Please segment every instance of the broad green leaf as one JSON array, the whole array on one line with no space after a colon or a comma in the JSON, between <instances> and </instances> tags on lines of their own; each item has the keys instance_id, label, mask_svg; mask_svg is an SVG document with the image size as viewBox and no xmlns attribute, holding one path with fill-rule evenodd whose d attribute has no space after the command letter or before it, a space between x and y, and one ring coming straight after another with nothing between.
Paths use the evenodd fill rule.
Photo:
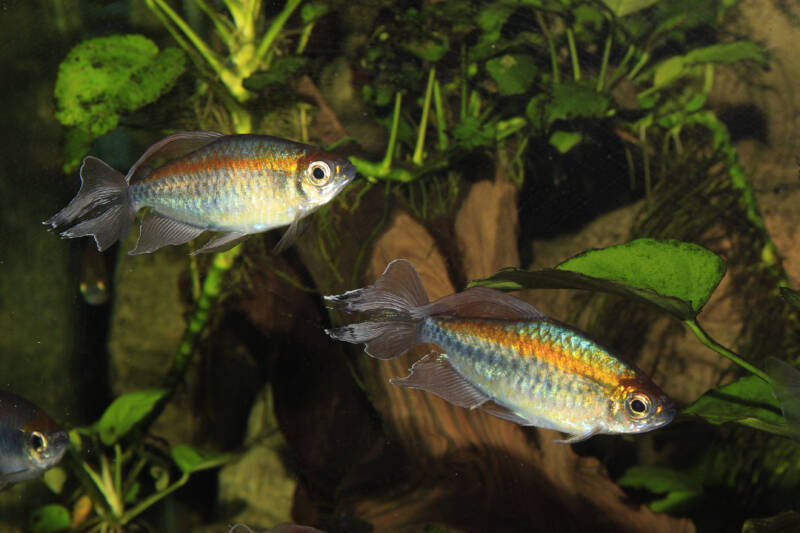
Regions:
<instances>
[{"instance_id":1,"label":"broad green leaf","mask_svg":"<svg viewBox=\"0 0 800 533\"><path fill-rule=\"evenodd\" d=\"M311 2L303 5L301 9L301 18L304 24L307 24L315 21L324 15L329 11L330 7L326 2Z\"/></svg>"},{"instance_id":2,"label":"broad green leaf","mask_svg":"<svg viewBox=\"0 0 800 533\"><path fill-rule=\"evenodd\" d=\"M608 107L610 99L606 93L597 92L591 84L580 82L564 82L553 87L551 98L547 108L547 121L548 125L559 119L590 118L598 118L604 115Z\"/></svg>"},{"instance_id":3,"label":"broad green leaf","mask_svg":"<svg viewBox=\"0 0 800 533\"><path fill-rule=\"evenodd\" d=\"M55 97L57 105L56 117L62 124L81 128L94 139L116 127L121 114L135 110L154 101L171 89L186 66L185 55L179 48L167 48L160 52L153 42L141 35L117 35L86 40L76 45L61 63L55 88Z\"/></svg>"},{"instance_id":4,"label":"broad green leaf","mask_svg":"<svg viewBox=\"0 0 800 533\"><path fill-rule=\"evenodd\" d=\"M646 238L603 249L592 249L565 261L553 269L530 271L511 268L502 270L488 278L471 282L469 286L485 286L502 290L514 290L540 288L567 288L609 292L656 306L682 320L690 319L696 316L720 281L725 271L724 261L712 252L698 245L674 240L659 240Z\"/></svg>"},{"instance_id":5,"label":"broad green leaf","mask_svg":"<svg viewBox=\"0 0 800 533\"><path fill-rule=\"evenodd\" d=\"M449 40L447 35L436 33L431 36L437 39L429 39L425 41L408 43L403 45L404 49L413 55L423 60L433 62L439 61L449 50Z\"/></svg>"},{"instance_id":6,"label":"broad green leaf","mask_svg":"<svg viewBox=\"0 0 800 533\"><path fill-rule=\"evenodd\" d=\"M789 436L793 435L792 429L781 414L781 408L774 396L770 385L757 376L748 376L732 383L706 393L690 406L684 409L683 413L701 416L713 424L722 424L728 422L735 422L764 431Z\"/></svg>"},{"instance_id":7,"label":"broad green leaf","mask_svg":"<svg viewBox=\"0 0 800 533\"><path fill-rule=\"evenodd\" d=\"M308 62L308 58L297 56L280 57L271 64L269 70L255 73L243 81L243 85L246 89L256 92L274 85L285 85L289 83L297 72Z\"/></svg>"},{"instance_id":8,"label":"broad green leaf","mask_svg":"<svg viewBox=\"0 0 800 533\"><path fill-rule=\"evenodd\" d=\"M495 80L501 94L508 95L523 94L531 87L536 76L537 70L534 60L531 56L523 54L506 54L499 57L491 59L486 62L486 68L491 77Z\"/></svg>"},{"instance_id":9,"label":"broad green leaf","mask_svg":"<svg viewBox=\"0 0 800 533\"><path fill-rule=\"evenodd\" d=\"M771 517L747 519L742 526L742 533L790 533L800 531L800 513L792 510L788 510Z\"/></svg>"},{"instance_id":10,"label":"broad green leaf","mask_svg":"<svg viewBox=\"0 0 800 533\"><path fill-rule=\"evenodd\" d=\"M602 0L614 14L616 17L623 17L629 14L648 8L658 2L660 0Z\"/></svg>"},{"instance_id":11,"label":"broad green leaf","mask_svg":"<svg viewBox=\"0 0 800 533\"><path fill-rule=\"evenodd\" d=\"M653 85L657 88L663 87L679 79L684 74L684 58L680 56L674 56L663 61L656 67Z\"/></svg>"},{"instance_id":12,"label":"broad green leaf","mask_svg":"<svg viewBox=\"0 0 800 533\"><path fill-rule=\"evenodd\" d=\"M490 126L486 124L482 124L478 118L468 116L452 128L451 132L454 138L460 145L469 150L482 146L489 146L495 143L496 135L494 129Z\"/></svg>"},{"instance_id":13,"label":"broad green leaf","mask_svg":"<svg viewBox=\"0 0 800 533\"><path fill-rule=\"evenodd\" d=\"M502 1L489 4L483 7L477 18L477 22L478 26L484 34L489 34L492 40L499 38L502 26L515 9L514 5Z\"/></svg>"},{"instance_id":14,"label":"broad green leaf","mask_svg":"<svg viewBox=\"0 0 800 533\"><path fill-rule=\"evenodd\" d=\"M70 513L65 507L55 504L50 504L37 509L32 513L30 529L33 533L55 533L69 530L70 526Z\"/></svg>"},{"instance_id":15,"label":"broad green leaf","mask_svg":"<svg viewBox=\"0 0 800 533\"><path fill-rule=\"evenodd\" d=\"M751 41L737 41L737 42L722 44L717 44L693 50L684 56L684 60L686 65L714 62L712 63L729 64L737 61L748 60L754 61L762 65L766 65L767 63L765 50L759 45Z\"/></svg>"},{"instance_id":16,"label":"broad green leaf","mask_svg":"<svg viewBox=\"0 0 800 533\"><path fill-rule=\"evenodd\" d=\"M796 308L800 309L800 291L794 290L787 287L780 287L779 289L781 294L785 301Z\"/></svg>"},{"instance_id":17,"label":"broad green leaf","mask_svg":"<svg viewBox=\"0 0 800 533\"><path fill-rule=\"evenodd\" d=\"M151 389L138 391L121 396L114 400L94 426L95 431L99 433L102 442L106 445L111 445L124 436L137 423L150 413L156 404L164 395L166 391L162 389Z\"/></svg>"},{"instance_id":18,"label":"broad green leaf","mask_svg":"<svg viewBox=\"0 0 800 533\"><path fill-rule=\"evenodd\" d=\"M544 130L547 124L545 116L547 101L547 95L543 93L540 93L529 101L526 107L526 115L530 122L532 128L536 131Z\"/></svg>"},{"instance_id":19,"label":"broad green leaf","mask_svg":"<svg viewBox=\"0 0 800 533\"><path fill-rule=\"evenodd\" d=\"M549 143L557 149L558 149L560 153L564 154L570 151L571 149L582 141L583 137L580 132L566 132L568 131L557 130L549 137Z\"/></svg>"},{"instance_id":20,"label":"broad green leaf","mask_svg":"<svg viewBox=\"0 0 800 533\"><path fill-rule=\"evenodd\" d=\"M699 110L705 105L707 97L705 94L699 93L695 93L687 102L683 108L688 112L694 112Z\"/></svg>"},{"instance_id":21,"label":"broad green leaf","mask_svg":"<svg viewBox=\"0 0 800 533\"><path fill-rule=\"evenodd\" d=\"M202 452L186 444L182 444L172 448L170 453L173 459L184 474L189 474L201 470L215 468L223 465L233 459L236 455L228 453L214 453Z\"/></svg>"},{"instance_id":22,"label":"broad green leaf","mask_svg":"<svg viewBox=\"0 0 800 533\"><path fill-rule=\"evenodd\" d=\"M666 494L664 498L652 502L648 505L654 512L669 512L699 497L702 493L702 478L695 471L679 471L657 466L634 466L627 470L625 474L618 480L618 485L640 489L645 489L656 494Z\"/></svg>"},{"instance_id":23,"label":"broad green leaf","mask_svg":"<svg viewBox=\"0 0 800 533\"><path fill-rule=\"evenodd\" d=\"M56 466L46 471L42 477L43 481L52 492L56 494L60 494L67 479L67 475L64 469L58 466Z\"/></svg>"},{"instance_id":24,"label":"broad green leaf","mask_svg":"<svg viewBox=\"0 0 800 533\"><path fill-rule=\"evenodd\" d=\"M64 161L63 167L64 173L72 173L78 169L83 159L90 150L94 138L83 129L75 127L68 127L65 132L62 153Z\"/></svg>"}]
</instances>

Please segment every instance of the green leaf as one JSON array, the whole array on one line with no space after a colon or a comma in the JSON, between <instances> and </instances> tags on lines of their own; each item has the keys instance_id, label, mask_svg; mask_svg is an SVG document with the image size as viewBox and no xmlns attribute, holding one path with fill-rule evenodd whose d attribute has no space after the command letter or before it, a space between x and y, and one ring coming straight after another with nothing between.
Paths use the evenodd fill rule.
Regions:
<instances>
[{"instance_id":1,"label":"green leaf","mask_svg":"<svg viewBox=\"0 0 800 533\"><path fill-rule=\"evenodd\" d=\"M590 118L599 118L604 115L611 100L607 94L596 91L592 84L581 82L565 82L554 86L552 92L551 99L547 107L547 121L548 125L559 119Z\"/></svg>"},{"instance_id":2,"label":"green leaf","mask_svg":"<svg viewBox=\"0 0 800 533\"><path fill-rule=\"evenodd\" d=\"M42 477L44 482L51 491L56 494L60 494L67 479L67 475L64 469L58 466L56 466L46 471Z\"/></svg>"},{"instance_id":3,"label":"green leaf","mask_svg":"<svg viewBox=\"0 0 800 533\"><path fill-rule=\"evenodd\" d=\"M654 78L653 87L660 88L666 86L680 78L684 72L684 58L680 56L675 56L662 61L656 68Z\"/></svg>"},{"instance_id":4,"label":"green leaf","mask_svg":"<svg viewBox=\"0 0 800 533\"><path fill-rule=\"evenodd\" d=\"M67 531L70 527L70 513L65 507L55 504L50 504L37 509L32 513L30 529L34 533L54 533L63 531Z\"/></svg>"},{"instance_id":5,"label":"green leaf","mask_svg":"<svg viewBox=\"0 0 800 533\"><path fill-rule=\"evenodd\" d=\"M706 94L698 93L694 93L691 97L687 102L684 107L686 111L691 113L699 110L705 105L707 98Z\"/></svg>"},{"instance_id":6,"label":"green leaf","mask_svg":"<svg viewBox=\"0 0 800 533\"><path fill-rule=\"evenodd\" d=\"M658 2L660 0L602 0L614 14L616 17L623 17L632 13L648 8Z\"/></svg>"},{"instance_id":7,"label":"green leaf","mask_svg":"<svg viewBox=\"0 0 800 533\"><path fill-rule=\"evenodd\" d=\"M71 127L66 129L64 136L64 140L62 152L64 163L62 167L65 173L72 173L78 169L83 159L89 151L94 138L82 128Z\"/></svg>"},{"instance_id":8,"label":"green leaf","mask_svg":"<svg viewBox=\"0 0 800 533\"><path fill-rule=\"evenodd\" d=\"M560 130L556 130L549 138L549 143L553 146L558 149L560 153L564 154L570 151L571 149L582 141L583 137L580 132L569 132Z\"/></svg>"},{"instance_id":9,"label":"green leaf","mask_svg":"<svg viewBox=\"0 0 800 533\"><path fill-rule=\"evenodd\" d=\"M330 7L326 2L311 2L303 5L301 9L301 17L303 24L308 24L315 21L326 14L329 11Z\"/></svg>"},{"instance_id":10,"label":"green leaf","mask_svg":"<svg viewBox=\"0 0 800 533\"><path fill-rule=\"evenodd\" d=\"M150 413L156 404L166 393L164 389L139 390L138 391L121 396L114 400L94 426L94 430L98 432L102 441L106 445L111 445L128 433L133 427L137 423Z\"/></svg>"},{"instance_id":11,"label":"green leaf","mask_svg":"<svg viewBox=\"0 0 800 533\"><path fill-rule=\"evenodd\" d=\"M531 87L536 76L537 70L534 60L531 56L523 54L505 54L505 55L491 59L486 62L486 68L488 72L497 84L501 94L508 95L523 94Z\"/></svg>"},{"instance_id":12,"label":"green leaf","mask_svg":"<svg viewBox=\"0 0 800 533\"><path fill-rule=\"evenodd\" d=\"M774 396L770 385L757 376L748 376L732 383L706 393L693 404L683 410L683 413L701 416L713 424L721 424L729 422L734 422L761 430L782 435L793 436L794 432L781 414L781 408Z\"/></svg>"},{"instance_id":13,"label":"green leaf","mask_svg":"<svg viewBox=\"0 0 800 533\"><path fill-rule=\"evenodd\" d=\"M439 61L449 50L449 40L447 35L436 33L432 35L438 40L429 39L421 42L414 42L402 45L404 49L413 55L423 60L433 62Z\"/></svg>"},{"instance_id":14,"label":"green leaf","mask_svg":"<svg viewBox=\"0 0 800 533\"><path fill-rule=\"evenodd\" d=\"M640 489L645 489L656 494L666 494L664 498L651 502L649 506L654 512L670 512L676 510L702 495L702 478L695 471L679 471L668 468L655 466L634 466L627 470L625 474L618 480L618 485Z\"/></svg>"},{"instance_id":15,"label":"green leaf","mask_svg":"<svg viewBox=\"0 0 800 533\"><path fill-rule=\"evenodd\" d=\"M185 54L178 48L167 48L160 52L154 43L141 35L117 35L86 40L76 45L61 63L55 88L55 97L57 105L56 117L65 125L81 128L94 139L116 127L121 114L135 110L154 101L173 87L177 79L185 69Z\"/></svg>"},{"instance_id":16,"label":"green leaf","mask_svg":"<svg viewBox=\"0 0 800 533\"><path fill-rule=\"evenodd\" d=\"M720 281L725 271L725 263L720 257L699 245L673 240L659 240L646 238L603 249L592 249L565 261L555 268L536 271L527 271L513 268L505 269L486 279L470 282L470 286L485 286L502 290L514 290L538 288L566 288L592 290L612 293L654 305L684 321L696 316Z\"/></svg>"},{"instance_id":17,"label":"green leaf","mask_svg":"<svg viewBox=\"0 0 800 533\"><path fill-rule=\"evenodd\" d=\"M532 128L536 131L543 131L547 126L545 117L547 101L547 95L541 92L530 100L526 107L526 115L530 122Z\"/></svg>"},{"instance_id":18,"label":"green leaf","mask_svg":"<svg viewBox=\"0 0 800 533\"><path fill-rule=\"evenodd\" d=\"M212 453L202 452L186 444L174 446L171 450L171 456L183 473L188 474L201 470L215 468L221 466L235 458L235 454L225 453Z\"/></svg>"},{"instance_id":19,"label":"green leaf","mask_svg":"<svg viewBox=\"0 0 800 533\"><path fill-rule=\"evenodd\" d=\"M746 60L750 60L763 65L767 64L766 54L764 49L759 45L751 41L737 41L737 42L722 44L717 44L693 50L684 56L684 60L687 65L707 63L714 62L712 63L728 64L739 61Z\"/></svg>"},{"instance_id":20,"label":"green leaf","mask_svg":"<svg viewBox=\"0 0 800 533\"><path fill-rule=\"evenodd\" d=\"M787 287L781 287L779 288L781 295L785 301L796 308L800 309L800 291L794 290Z\"/></svg>"},{"instance_id":21,"label":"green leaf","mask_svg":"<svg viewBox=\"0 0 800 533\"><path fill-rule=\"evenodd\" d=\"M788 510L771 517L747 519L742 526L742 533L790 533L800 531L800 513L792 510Z\"/></svg>"},{"instance_id":22,"label":"green leaf","mask_svg":"<svg viewBox=\"0 0 800 533\"><path fill-rule=\"evenodd\" d=\"M269 70L257 72L247 78L243 82L243 86L247 89L254 92L260 91L268 87L278 85L285 85L289 83L297 72L308 62L308 58L297 56L280 57L271 64Z\"/></svg>"},{"instance_id":23,"label":"green leaf","mask_svg":"<svg viewBox=\"0 0 800 533\"><path fill-rule=\"evenodd\" d=\"M452 128L451 132L455 140L463 147L468 150L483 146L490 146L494 144L496 136L494 130L490 125L482 124L478 118L474 117L468 116Z\"/></svg>"}]
</instances>

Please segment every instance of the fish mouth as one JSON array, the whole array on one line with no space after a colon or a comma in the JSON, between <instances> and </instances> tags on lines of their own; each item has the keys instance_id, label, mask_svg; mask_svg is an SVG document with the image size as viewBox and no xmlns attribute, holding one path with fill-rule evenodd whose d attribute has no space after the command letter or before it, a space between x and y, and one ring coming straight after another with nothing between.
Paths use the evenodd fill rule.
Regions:
<instances>
[{"instance_id":1,"label":"fish mouth","mask_svg":"<svg viewBox=\"0 0 800 533\"><path fill-rule=\"evenodd\" d=\"M345 178L343 181L342 186L344 186L352 181L356 176L357 172L357 168L352 163L348 163L346 167L343 170L343 174Z\"/></svg>"}]
</instances>

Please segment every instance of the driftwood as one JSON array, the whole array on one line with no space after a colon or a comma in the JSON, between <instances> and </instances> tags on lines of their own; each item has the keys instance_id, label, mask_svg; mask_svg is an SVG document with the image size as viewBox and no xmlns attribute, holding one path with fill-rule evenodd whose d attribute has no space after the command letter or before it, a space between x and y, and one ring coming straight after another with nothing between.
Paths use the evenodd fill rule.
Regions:
<instances>
[{"instance_id":1,"label":"driftwood","mask_svg":"<svg viewBox=\"0 0 800 533\"><path fill-rule=\"evenodd\" d=\"M350 501L351 513L372 524L377 532L421 531L424 524L437 522L451 531L551 531L694 532L691 521L672 518L626 502L624 492L610 480L605 469L597 459L575 455L570 446L552 442L560 436L553 431L524 428L480 412L458 408L433 395L388 384L389 377L406 376L411 363L432 348L428 346L391 361L369 360L373 375L370 383L372 400L383 419L388 438L405 451L407 483ZM516 214L513 187L499 180L474 185L456 220L456 232L467 279L487 275L502 267L518 263L515 232ZM432 300L455 291L447 274L446 261L425 228L402 211L395 212L390 226L375 245L367 275L370 282L382 272L389 260L402 257L414 263Z\"/></svg>"}]
</instances>

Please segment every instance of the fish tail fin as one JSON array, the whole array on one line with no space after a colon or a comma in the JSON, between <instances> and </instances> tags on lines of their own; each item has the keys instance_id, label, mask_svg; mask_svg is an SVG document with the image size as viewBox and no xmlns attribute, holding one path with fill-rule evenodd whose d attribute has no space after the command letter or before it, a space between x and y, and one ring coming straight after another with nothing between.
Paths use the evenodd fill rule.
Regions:
<instances>
[{"instance_id":1,"label":"fish tail fin","mask_svg":"<svg viewBox=\"0 0 800 533\"><path fill-rule=\"evenodd\" d=\"M129 187L123 175L98 158L89 156L84 159L80 170L81 186L78 192L69 204L44 223L56 230L66 227L59 235L63 238L76 238L90 235L94 237L97 247L101 252L126 236L135 220L135 214L128 192Z\"/></svg>"},{"instance_id":2,"label":"fish tail fin","mask_svg":"<svg viewBox=\"0 0 800 533\"><path fill-rule=\"evenodd\" d=\"M419 330L419 326L426 313L423 308L429 302L426 293L418 274L409 261L402 259L398 259L390 263L374 285L346 292L340 295L325 296L330 308L338 308L348 312L365 312L370 313L372 320L356 323L326 331L328 335L335 339L352 343L364 343L366 353L372 357L380 359L391 359L422 343Z\"/></svg>"}]
</instances>

